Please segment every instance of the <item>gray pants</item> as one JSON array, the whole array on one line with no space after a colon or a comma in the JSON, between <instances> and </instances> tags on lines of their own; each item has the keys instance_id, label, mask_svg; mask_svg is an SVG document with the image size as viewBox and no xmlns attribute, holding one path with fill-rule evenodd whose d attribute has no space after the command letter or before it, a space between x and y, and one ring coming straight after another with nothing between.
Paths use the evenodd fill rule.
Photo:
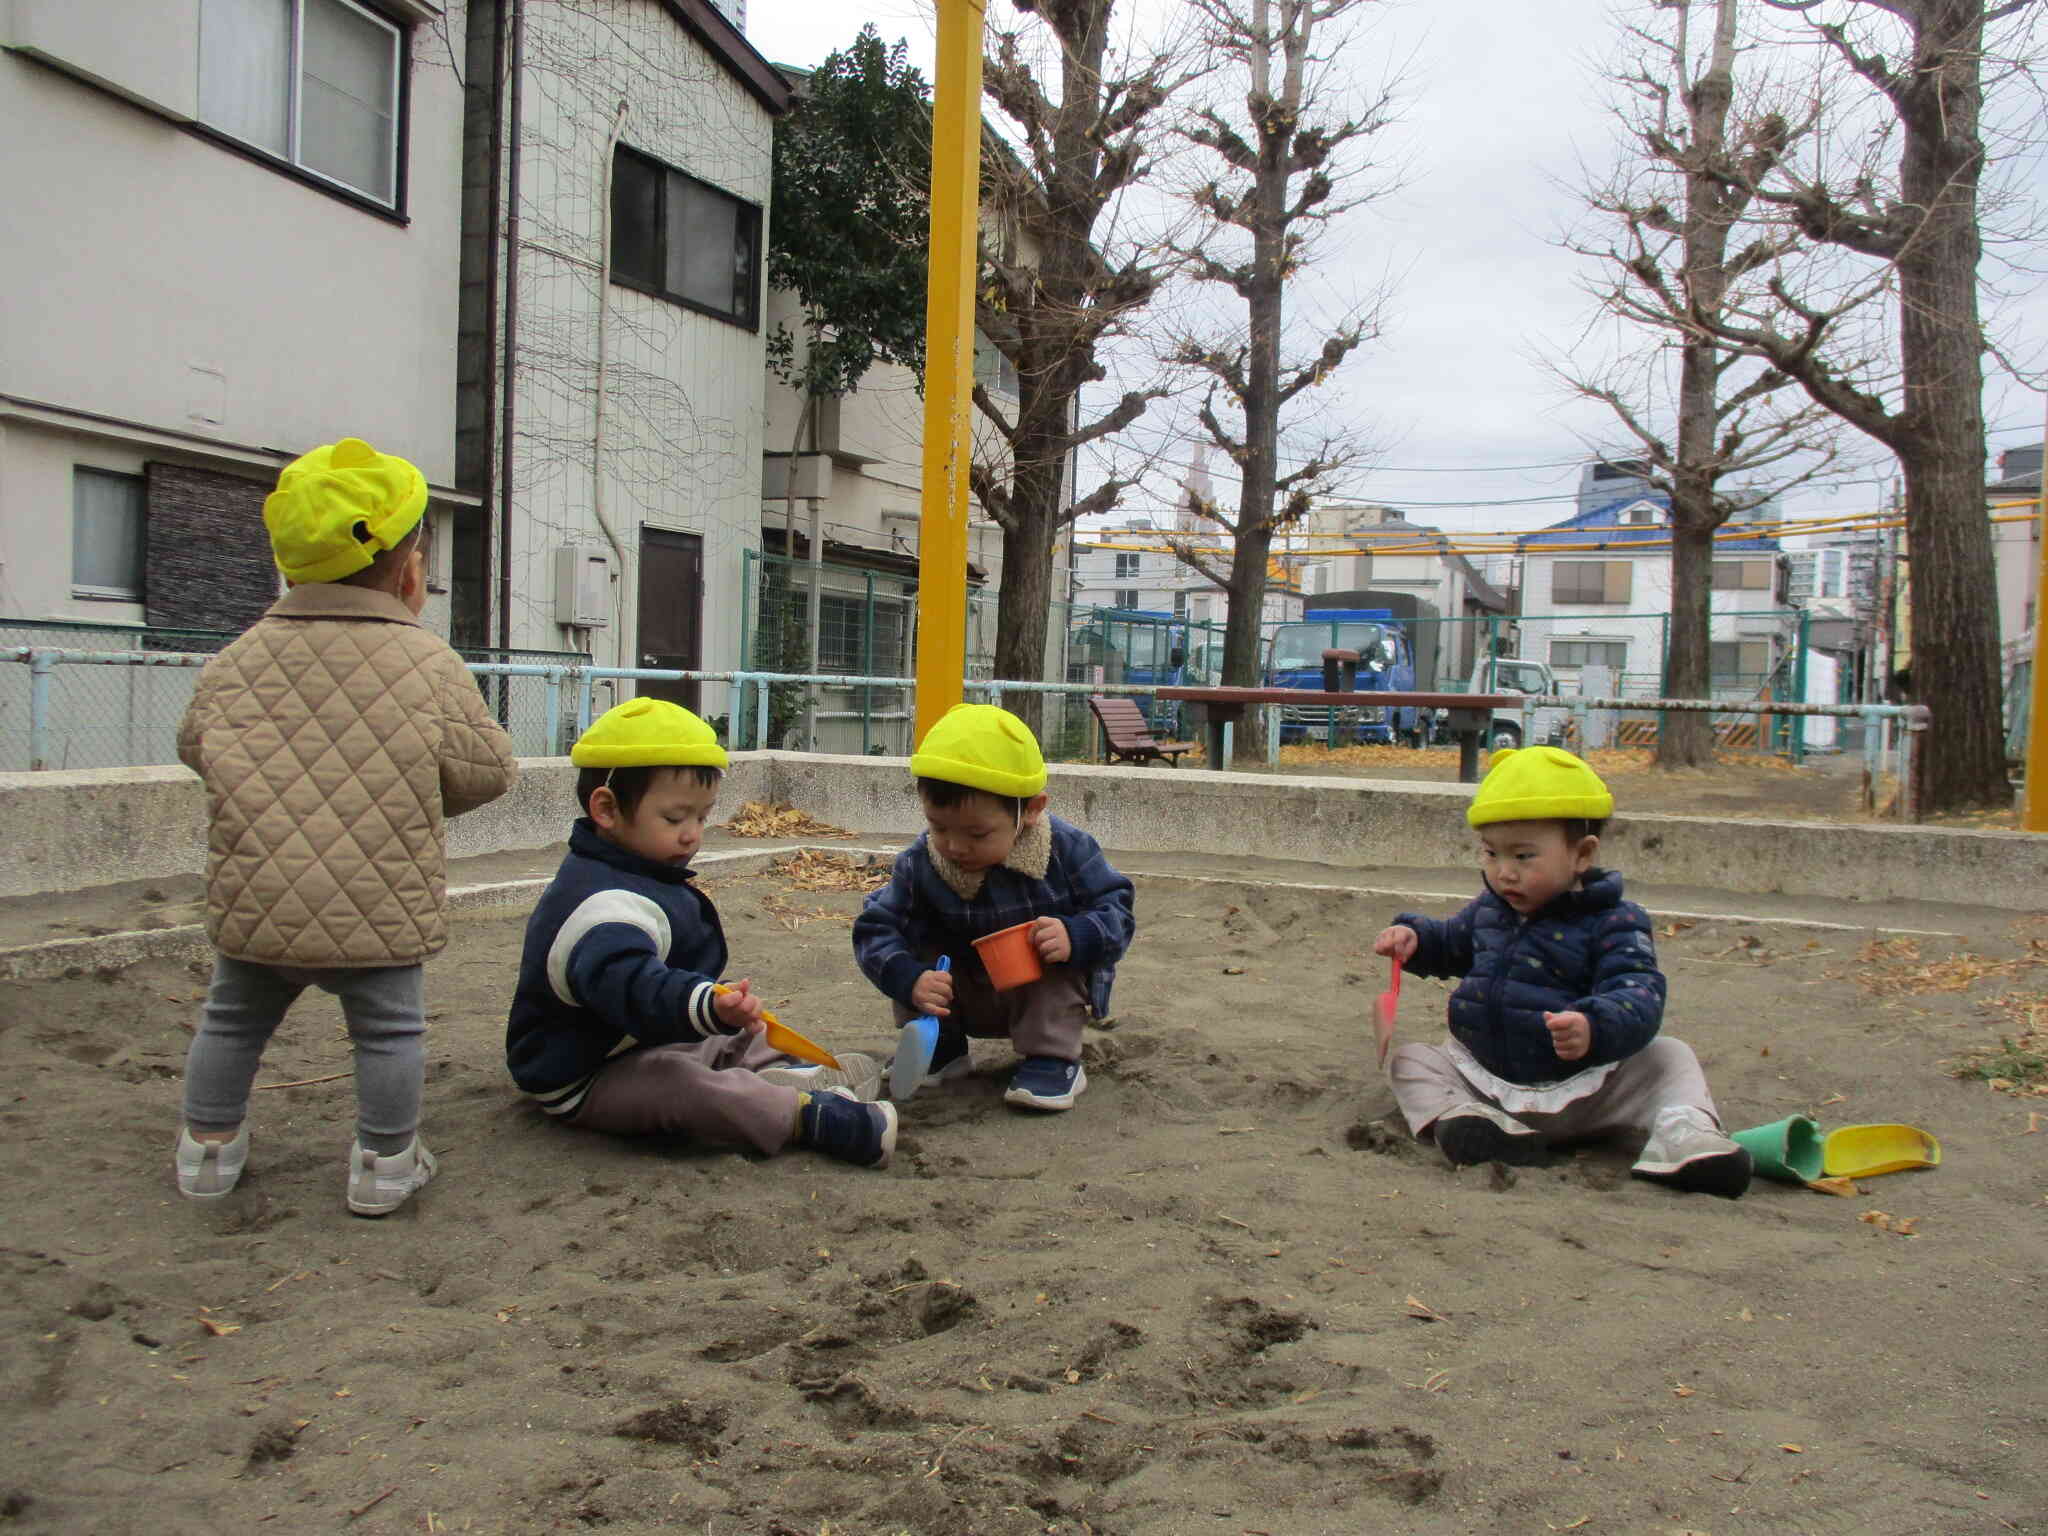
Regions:
<instances>
[{"instance_id":1,"label":"gray pants","mask_svg":"<svg viewBox=\"0 0 2048 1536\"><path fill-rule=\"evenodd\" d=\"M1090 1014L1090 975L1068 964L1047 964L1041 981L999 993L982 973L956 973L953 977L953 997L948 1016L940 1021L942 1035L1010 1040L1020 1056L1044 1056L1072 1062L1081 1059L1083 1034ZM900 1003L892 1005L899 1027L917 1014Z\"/></svg>"},{"instance_id":2,"label":"gray pants","mask_svg":"<svg viewBox=\"0 0 2048 1536\"><path fill-rule=\"evenodd\" d=\"M612 1134L686 1136L721 1146L745 1145L767 1156L779 1152L795 1133L799 1090L757 1076L761 1068L802 1066L752 1034L715 1035L702 1041L635 1048L613 1057L598 1071L579 1107L565 1119L571 1125Z\"/></svg>"},{"instance_id":3,"label":"gray pants","mask_svg":"<svg viewBox=\"0 0 2048 1536\"><path fill-rule=\"evenodd\" d=\"M246 1116L251 1087L265 1048L292 1003L311 985L339 998L353 1046L358 1141L381 1157L401 1153L413 1142L419 1118L424 1070L423 970L420 965L371 968L296 969L256 964L218 955L208 993L186 1063L184 1117L193 1132L235 1130Z\"/></svg>"},{"instance_id":4,"label":"gray pants","mask_svg":"<svg viewBox=\"0 0 2048 1536\"><path fill-rule=\"evenodd\" d=\"M1622 1060L1596 1091L1555 1113L1511 1112L1550 1146L1614 1134L1641 1143L1659 1109L1679 1105L1699 1107L1719 1124L1719 1118L1696 1056L1688 1044L1669 1036L1659 1036L1637 1053ZM1460 1073L1450 1057L1436 1045L1413 1043L1396 1047L1389 1060L1389 1075L1395 1098L1412 1132L1420 1137L1442 1114L1464 1102L1494 1100Z\"/></svg>"}]
</instances>

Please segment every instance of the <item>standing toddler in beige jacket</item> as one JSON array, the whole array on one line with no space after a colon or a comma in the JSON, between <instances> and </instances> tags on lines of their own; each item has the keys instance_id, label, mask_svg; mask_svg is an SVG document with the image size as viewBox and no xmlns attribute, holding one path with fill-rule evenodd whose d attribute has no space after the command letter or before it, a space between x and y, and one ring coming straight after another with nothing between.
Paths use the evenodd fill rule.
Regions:
<instances>
[{"instance_id":1,"label":"standing toddler in beige jacket","mask_svg":"<svg viewBox=\"0 0 2048 1536\"><path fill-rule=\"evenodd\" d=\"M316 449L286 467L263 509L275 559L291 590L203 669L179 732L179 757L204 779L209 802L208 933L217 951L214 974L187 1061L184 1116L175 1156L179 1190L192 1199L219 1199L235 1187L248 1156L248 1095L265 1046L292 1002L310 985L340 999L353 1045L358 1115L345 1190L349 1210L368 1217L394 1212L434 1175L435 1161L417 1135L424 1067L422 962L445 946L445 820L504 794L516 773L510 745L455 651L417 621L426 596L421 528L428 488L415 466L352 438Z\"/></svg>"}]
</instances>

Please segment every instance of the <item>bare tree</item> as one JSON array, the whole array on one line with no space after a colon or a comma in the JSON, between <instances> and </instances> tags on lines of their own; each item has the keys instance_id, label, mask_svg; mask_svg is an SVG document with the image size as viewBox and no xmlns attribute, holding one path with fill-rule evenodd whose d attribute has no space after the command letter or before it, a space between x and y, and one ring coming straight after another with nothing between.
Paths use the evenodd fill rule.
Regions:
<instances>
[{"instance_id":1,"label":"bare tree","mask_svg":"<svg viewBox=\"0 0 2048 1536\"><path fill-rule=\"evenodd\" d=\"M1013 0L1030 23L990 29L993 47L984 64L985 94L1014 127L1018 150L985 142L983 281L977 300L977 325L1017 376L1015 412L977 383L973 399L999 441L1003 463L977 462L970 474L975 495L1004 533L994 666L998 678L1039 679L1044 670L1053 551L1060 531L1082 515L1113 509L1134 479L1113 471L1084 495L1075 496L1070 467L1078 451L1124 431L1167 391L1162 387L1133 388L1091 417L1082 394L1107 374L1097 351L1151 301L1168 273L1162 251L1147 242L1124 240L1116 257L1105 254L1104 215L1150 172L1158 112L1186 79L1170 47L1126 57L1110 42L1114 0ZM1026 695L1015 707L1035 710L1037 697Z\"/></svg>"},{"instance_id":2,"label":"bare tree","mask_svg":"<svg viewBox=\"0 0 2048 1536\"><path fill-rule=\"evenodd\" d=\"M1552 370L1580 394L1608 406L1632 438L1649 482L1669 495L1671 510L1672 588L1666 687L1674 697L1710 697L1712 568L1717 532L1736 514L1756 508L1828 468L1834 458L1832 416L1797 389L1790 376L1703 328L1698 319L1769 305L1764 280L1801 243L1798 230L1779 208L1758 202L1754 190L1810 125L1750 102L1737 109L1737 0L1710 0L1705 39L1693 37L1693 0L1653 0L1651 23L1626 27L1634 57L1610 76L1628 98L1624 110L1633 154L1618 174L1585 192L1603 233L1566 244L1600 261L1604 274L1591 285L1603 312L1653 337L1650 355L1600 370L1556 362ZM1712 759L1713 729L1710 715L1677 713L1659 723L1657 761L1664 767L1697 766Z\"/></svg>"},{"instance_id":3,"label":"bare tree","mask_svg":"<svg viewBox=\"0 0 2048 1536\"><path fill-rule=\"evenodd\" d=\"M1223 683L1242 686L1257 680L1259 626L1275 532L1305 518L1314 500L1362 451L1348 434L1325 434L1281 470L1284 424L1300 419L1299 397L1328 378L1379 327L1376 310L1366 305L1341 318L1316 344L1289 355L1286 304L1290 286L1308 265L1316 239L1335 219L1385 190L1361 182L1371 165L1356 153L1389 120L1389 93L1379 91L1339 117L1347 86L1326 64L1353 29L1344 25L1375 0L1191 0L1203 23L1204 41L1230 93L1198 109L1183 133L1222 167L1192 190L1191 199L1209 223L1203 239L1183 253L1196 280L1228 290L1243 307L1243 321L1223 336L1187 336L1174 348L1174 361L1207 380L1197 416L1201 429L1237 469L1240 490L1234 513L1214 503L1196 510L1231 534L1227 569L1188 541L1174 541L1180 557L1227 593Z\"/></svg>"},{"instance_id":4,"label":"bare tree","mask_svg":"<svg viewBox=\"0 0 2048 1536\"><path fill-rule=\"evenodd\" d=\"M1751 184L1757 196L1790 211L1807 238L1880 263L1897 301L1898 369L1895 380L1843 357L1838 345L1844 308L1836 293L1801 292L1782 274L1770 284L1771 300L1791 316L1755 311L1695 317L1702 329L1743 345L1798 382L1811 398L1897 454L1904 483L1907 550L1912 576L1912 693L1935 704L1938 720L1919 759L1924 775L1917 803L1934 811L2011 804L2002 748L1994 569L1983 487L1982 356L1986 343L1979 317L1979 195L1986 164L1982 133L1986 26L2027 9L2027 0L1830 0L1763 0L1771 9L1800 13L1803 27L1875 93L1883 114L1876 146L1896 145L1896 163L1886 168L1870 156L1849 158L1847 174L1837 174L1833 139Z\"/></svg>"}]
</instances>

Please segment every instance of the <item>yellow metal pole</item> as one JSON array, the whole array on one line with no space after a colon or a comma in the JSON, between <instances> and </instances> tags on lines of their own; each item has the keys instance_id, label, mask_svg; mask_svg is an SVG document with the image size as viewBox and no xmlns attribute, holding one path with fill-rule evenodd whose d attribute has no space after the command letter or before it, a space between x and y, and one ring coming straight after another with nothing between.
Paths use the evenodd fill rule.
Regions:
<instances>
[{"instance_id":1,"label":"yellow metal pole","mask_svg":"<svg viewBox=\"0 0 2048 1536\"><path fill-rule=\"evenodd\" d=\"M2035 593L2029 723L2025 772L2025 806L2021 823L2026 831L2048 832L2048 606L2048 543L2048 431L2044 431L2040 519L2035 529L2040 549Z\"/></svg>"},{"instance_id":2,"label":"yellow metal pole","mask_svg":"<svg viewBox=\"0 0 2048 1536\"><path fill-rule=\"evenodd\" d=\"M918 605L915 737L920 742L930 726L963 696L966 632L967 503L970 460L984 11L982 0L938 0L933 120L923 466Z\"/></svg>"}]
</instances>

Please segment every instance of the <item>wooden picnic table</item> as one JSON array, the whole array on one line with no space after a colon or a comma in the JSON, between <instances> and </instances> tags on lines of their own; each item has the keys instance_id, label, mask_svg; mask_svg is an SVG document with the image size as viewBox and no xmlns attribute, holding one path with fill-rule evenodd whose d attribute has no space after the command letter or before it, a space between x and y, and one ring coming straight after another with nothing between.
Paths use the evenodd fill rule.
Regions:
<instances>
[{"instance_id":1,"label":"wooden picnic table","mask_svg":"<svg viewBox=\"0 0 2048 1536\"><path fill-rule=\"evenodd\" d=\"M1214 770L1223 768L1223 726L1242 721L1249 706L1271 704L1349 708L1415 707L1450 711L1449 728L1458 739L1460 750L1459 781L1477 783L1480 748L1496 709L1519 710L1526 701L1521 694L1490 694L1359 691L1343 692L1257 687L1161 687L1156 691L1159 698L1201 704L1205 765Z\"/></svg>"}]
</instances>

